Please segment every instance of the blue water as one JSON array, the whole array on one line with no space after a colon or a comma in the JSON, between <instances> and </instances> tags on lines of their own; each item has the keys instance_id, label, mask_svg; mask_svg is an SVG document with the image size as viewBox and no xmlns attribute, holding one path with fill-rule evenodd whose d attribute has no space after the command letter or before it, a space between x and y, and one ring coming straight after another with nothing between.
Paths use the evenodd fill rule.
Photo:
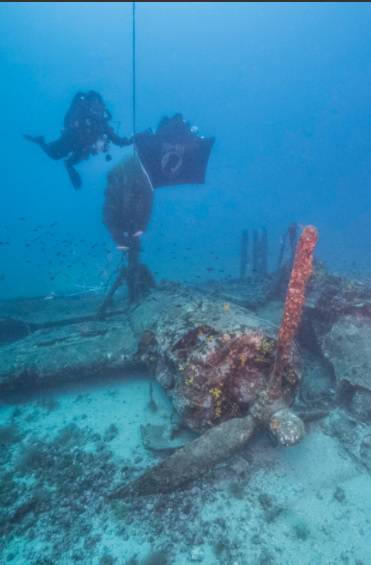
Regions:
<instances>
[{"instance_id":1,"label":"blue water","mask_svg":"<svg viewBox=\"0 0 371 565\"><path fill-rule=\"evenodd\" d=\"M143 260L157 279L193 283L239 278L241 231L267 228L269 243L268 272L275 270L282 235L291 223L316 225L319 233L316 269L356 280L371 279L371 3L318 3L136 2L136 130L155 129L161 118L179 112L206 137L215 137L204 183L156 189L150 225L142 237ZM339 381L349 376L337 371L336 341L330 353L301 340L305 393L311 400L310 408L330 409L329 419L310 425L306 440L292 450L276 449L265 437L216 472L210 482L198 483L189 491L112 510L105 498L114 481L132 478L159 461L163 454L149 452L142 443L141 425L164 425L174 417L171 402L153 376L98 374L92 383L67 374L64 382L50 358L46 364L58 377L61 390L16 390L17 397L0 401L0 564L185 565L192 563L239 565L368 565L371 561L369 540L371 483L370 415L361 405L343 406L337 396ZM101 300L92 293L106 291L122 259L103 222L104 193L109 171L134 149L111 146L109 163L101 153L76 166L84 182L81 191L74 191L62 162L50 159L36 146L24 141L23 134L44 135L48 142L60 136L64 116L76 91L98 90L113 115L112 124L122 137L133 134L133 99L132 2L0 3L1 136L0 277L0 323L9 316L37 323L70 315L84 315ZM76 331L41 335L43 347L23 350L0 334L0 387L7 388L6 365L16 380L23 365L41 373L50 343L75 348ZM355 298L350 307L361 339L360 373L371 374L369 289L359 317ZM282 315L282 302L266 300L255 312L276 328ZM98 321L82 327L77 341L96 336ZM350 345L345 354L338 343L338 356L347 368L354 362ZM154 387L156 410L148 401L149 383ZM112 346L103 339L109 365ZM222 293L225 315L232 307ZM12 299L41 297L34 303ZM344 323L340 306L335 315ZM70 510L76 523L68 523ZM339 281L339 296L345 290Z\"/></svg>"},{"instance_id":2,"label":"blue water","mask_svg":"<svg viewBox=\"0 0 371 565\"><path fill-rule=\"evenodd\" d=\"M147 262L162 276L188 279L206 275L205 266L211 261L209 252L219 250L226 273L235 276L238 271L239 236L242 228L266 225L270 231L272 262L276 257L279 236L290 222L314 223L320 230L319 256L334 269L370 273L370 206L370 29L371 9L368 4L252 3L154 3L137 5L137 130L156 126L161 117L179 111L199 128L203 135L216 137L204 186L176 187L156 192L155 211L144 243ZM66 110L75 91L93 89L100 91L124 135L132 134L131 78L131 4L74 3L63 6L56 3L3 3L0 8L2 89L1 96L2 119L1 158L2 196L0 238L12 243L1 247L1 297L74 291L78 283L88 287L100 284L93 257L82 270L79 258L88 251L78 241L111 243L100 217L106 173L114 163L131 150L113 150L114 162L106 163L101 155L79 165L83 180L83 191L74 193L61 163L52 161L22 138L22 133L43 134L48 141L58 137ZM67 237L75 241L69 274L59 267L55 246ZM57 222L56 228L44 236L45 252L38 243L25 247L34 227ZM106 269L106 250L99 258L99 266ZM170 246L175 246L176 257L170 257Z\"/></svg>"}]
</instances>

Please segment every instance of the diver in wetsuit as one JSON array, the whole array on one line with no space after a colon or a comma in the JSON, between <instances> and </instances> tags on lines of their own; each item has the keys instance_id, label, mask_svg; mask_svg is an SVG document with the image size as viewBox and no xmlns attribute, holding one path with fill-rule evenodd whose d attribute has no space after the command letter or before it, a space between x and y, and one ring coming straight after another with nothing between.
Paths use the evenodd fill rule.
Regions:
<instances>
[{"instance_id":1,"label":"diver in wetsuit","mask_svg":"<svg viewBox=\"0 0 371 565\"><path fill-rule=\"evenodd\" d=\"M36 136L24 135L25 139L38 145L51 158L56 160L63 159L72 184L76 190L81 188L81 177L74 167L80 162L100 152L107 153L106 160L112 159L108 153L110 142L121 147L133 144L133 138L121 137L115 133L109 122L112 118L111 113L107 110L100 94L94 91L86 93L80 92L76 94L64 119L64 127L58 140L46 143L43 136Z\"/></svg>"}]
</instances>

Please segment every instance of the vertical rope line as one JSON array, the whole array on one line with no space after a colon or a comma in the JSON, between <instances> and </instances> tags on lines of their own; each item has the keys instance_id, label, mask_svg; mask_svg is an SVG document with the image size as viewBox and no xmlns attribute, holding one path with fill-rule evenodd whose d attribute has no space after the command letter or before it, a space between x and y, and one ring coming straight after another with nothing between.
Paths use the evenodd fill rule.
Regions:
<instances>
[{"instance_id":1,"label":"vertical rope line","mask_svg":"<svg viewBox=\"0 0 371 565\"><path fill-rule=\"evenodd\" d=\"M133 137L136 133L136 3L134 0L132 3L132 119ZM135 142L133 146L135 154Z\"/></svg>"},{"instance_id":2,"label":"vertical rope line","mask_svg":"<svg viewBox=\"0 0 371 565\"><path fill-rule=\"evenodd\" d=\"M132 3L132 119L133 137L136 133L136 3L134 0ZM142 170L146 177L153 191L153 187L151 179L147 171L142 162L138 153L135 141L133 143L133 154L138 160Z\"/></svg>"}]
</instances>

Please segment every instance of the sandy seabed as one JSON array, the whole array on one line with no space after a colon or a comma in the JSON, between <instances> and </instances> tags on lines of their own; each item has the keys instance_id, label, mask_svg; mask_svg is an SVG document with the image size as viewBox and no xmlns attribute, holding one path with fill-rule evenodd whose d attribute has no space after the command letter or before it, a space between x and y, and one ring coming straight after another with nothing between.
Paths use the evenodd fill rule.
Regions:
<instances>
[{"instance_id":1,"label":"sandy seabed","mask_svg":"<svg viewBox=\"0 0 371 565\"><path fill-rule=\"evenodd\" d=\"M128 481L159 460L160 456L144 448L141 437L141 425L150 424L168 426L171 418L171 405L160 387L153 381L155 406L149 402L149 377L136 375L51 390L22 398L9 398L2 404L0 414L1 474L1 510L0 563L45 565L70 563L147 565L164 564L184 565L190 563L248 565L288 564L365 565L371 563L371 479L369 473L328 429L327 419L309 424L306 438L300 445L288 449L273 447L267 437L259 437L241 453L183 492L140 498L130 501L111 501L107 495L118 482Z\"/></svg>"}]
</instances>

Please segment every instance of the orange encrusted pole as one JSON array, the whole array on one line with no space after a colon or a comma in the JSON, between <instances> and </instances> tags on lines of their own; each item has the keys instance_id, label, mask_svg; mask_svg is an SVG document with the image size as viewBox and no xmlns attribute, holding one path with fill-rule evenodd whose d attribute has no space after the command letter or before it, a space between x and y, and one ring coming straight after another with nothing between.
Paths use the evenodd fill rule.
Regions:
<instances>
[{"instance_id":1,"label":"orange encrusted pole","mask_svg":"<svg viewBox=\"0 0 371 565\"><path fill-rule=\"evenodd\" d=\"M310 225L305 227L298 242L289 284L285 302L284 312L277 340L277 346L276 357L270 384L269 390L271 397L279 397L282 393L281 386L283 373L287 367L292 355L294 341L301 318L305 300L305 296L306 284L312 273L313 269L313 258L314 250L318 240L318 233L316 228Z\"/></svg>"}]
</instances>

